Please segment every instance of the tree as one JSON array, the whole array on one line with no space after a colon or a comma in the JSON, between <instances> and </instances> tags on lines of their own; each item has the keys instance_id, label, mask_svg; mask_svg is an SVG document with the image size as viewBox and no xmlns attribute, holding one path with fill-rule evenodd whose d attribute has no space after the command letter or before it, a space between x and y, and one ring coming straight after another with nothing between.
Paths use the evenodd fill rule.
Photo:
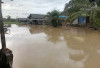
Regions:
<instances>
[{"instance_id":1,"label":"tree","mask_svg":"<svg viewBox=\"0 0 100 68\"><path fill-rule=\"evenodd\" d=\"M49 18L50 19L51 19L52 26L57 27L58 25L58 20L60 13L58 10L54 10L52 11L47 13L47 15Z\"/></svg>"},{"instance_id":2,"label":"tree","mask_svg":"<svg viewBox=\"0 0 100 68\"><path fill-rule=\"evenodd\" d=\"M80 16L89 16L90 17L90 21L92 24L92 26L97 27L95 26L100 26L100 22L99 24L100 20L99 21L100 17L99 14L100 16L100 7L98 6L99 7L95 7L94 8L95 4L94 2L90 3L89 0L71 0L69 3L69 8L70 9L66 10L69 17L68 18L66 21L66 22L70 22L71 23L75 20ZM97 1L99 1L97 3L100 1L96 0Z\"/></svg>"},{"instance_id":3,"label":"tree","mask_svg":"<svg viewBox=\"0 0 100 68\"><path fill-rule=\"evenodd\" d=\"M7 18L8 22L9 21L11 20L11 16L8 15Z\"/></svg>"},{"instance_id":4,"label":"tree","mask_svg":"<svg viewBox=\"0 0 100 68\"><path fill-rule=\"evenodd\" d=\"M96 0L89 0L90 2L94 2Z\"/></svg>"},{"instance_id":5,"label":"tree","mask_svg":"<svg viewBox=\"0 0 100 68\"><path fill-rule=\"evenodd\" d=\"M64 11L66 11L65 14L67 11L67 15L69 15L75 12L80 11L81 8L89 8L90 6L90 2L87 0L71 0L67 5L68 9Z\"/></svg>"},{"instance_id":6,"label":"tree","mask_svg":"<svg viewBox=\"0 0 100 68\"><path fill-rule=\"evenodd\" d=\"M100 0L96 0L97 5L100 7Z\"/></svg>"}]
</instances>

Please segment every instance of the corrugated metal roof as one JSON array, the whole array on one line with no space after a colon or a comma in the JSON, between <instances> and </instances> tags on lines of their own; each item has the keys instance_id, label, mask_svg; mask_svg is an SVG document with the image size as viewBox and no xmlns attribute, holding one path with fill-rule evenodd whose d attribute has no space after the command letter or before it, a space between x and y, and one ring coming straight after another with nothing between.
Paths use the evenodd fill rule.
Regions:
<instances>
[{"instance_id":1,"label":"corrugated metal roof","mask_svg":"<svg viewBox=\"0 0 100 68\"><path fill-rule=\"evenodd\" d=\"M32 19L41 19L45 17L45 15L41 14L30 14L29 18Z\"/></svg>"}]
</instances>

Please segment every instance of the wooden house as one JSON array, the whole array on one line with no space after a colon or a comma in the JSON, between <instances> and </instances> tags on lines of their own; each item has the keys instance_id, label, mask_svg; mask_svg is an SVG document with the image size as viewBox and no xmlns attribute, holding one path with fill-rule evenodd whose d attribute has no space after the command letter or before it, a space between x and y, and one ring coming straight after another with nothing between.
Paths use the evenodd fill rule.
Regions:
<instances>
[{"instance_id":1,"label":"wooden house","mask_svg":"<svg viewBox=\"0 0 100 68\"><path fill-rule=\"evenodd\" d=\"M30 23L36 25L43 25L45 21L45 15L41 14L30 14L28 18Z\"/></svg>"}]
</instances>

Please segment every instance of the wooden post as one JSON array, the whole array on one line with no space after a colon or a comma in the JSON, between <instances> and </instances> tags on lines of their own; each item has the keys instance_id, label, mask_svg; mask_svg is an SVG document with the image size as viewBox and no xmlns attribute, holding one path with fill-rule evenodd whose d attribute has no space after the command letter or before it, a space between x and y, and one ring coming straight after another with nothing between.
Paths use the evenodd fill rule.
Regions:
<instances>
[{"instance_id":1,"label":"wooden post","mask_svg":"<svg viewBox=\"0 0 100 68\"><path fill-rule=\"evenodd\" d=\"M1 41L2 49L5 49L6 47L5 35L4 31L4 27L2 15L2 0L0 0L0 29L1 37Z\"/></svg>"}]
</instances>

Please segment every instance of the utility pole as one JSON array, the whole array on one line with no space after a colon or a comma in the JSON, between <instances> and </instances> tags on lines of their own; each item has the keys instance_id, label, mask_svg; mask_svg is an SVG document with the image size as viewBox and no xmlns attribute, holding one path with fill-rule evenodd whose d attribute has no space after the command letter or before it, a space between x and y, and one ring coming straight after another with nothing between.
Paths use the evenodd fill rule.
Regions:
<instances>
[{"instance_id":1,"label":"utility pole","mask_svg":"<svg viewBox=\"0 0 100 68\"><path fill-rule=\"evenodd\" d=\"M1 37L1 41L2 49L0 51L0 68L12 68L13 59L13 55L11 50L7 48L6 47L6 42L5 37L4 26L2 14L2 2L3 4L2 0L0 0L0 29Z\"/></svg>"},{"instance_id":2,"label":"utility pole","mask_svg":"<svg viewBox=\"0 0 100 68\"><path fill-rule=\"evenodd\" d=\"M6 43L5 36L4 27L2 14L2 0L0 0L0 29L1 37L1 41L2 49L5 49L6 47Z\"/></svg>"}]
</instances>

